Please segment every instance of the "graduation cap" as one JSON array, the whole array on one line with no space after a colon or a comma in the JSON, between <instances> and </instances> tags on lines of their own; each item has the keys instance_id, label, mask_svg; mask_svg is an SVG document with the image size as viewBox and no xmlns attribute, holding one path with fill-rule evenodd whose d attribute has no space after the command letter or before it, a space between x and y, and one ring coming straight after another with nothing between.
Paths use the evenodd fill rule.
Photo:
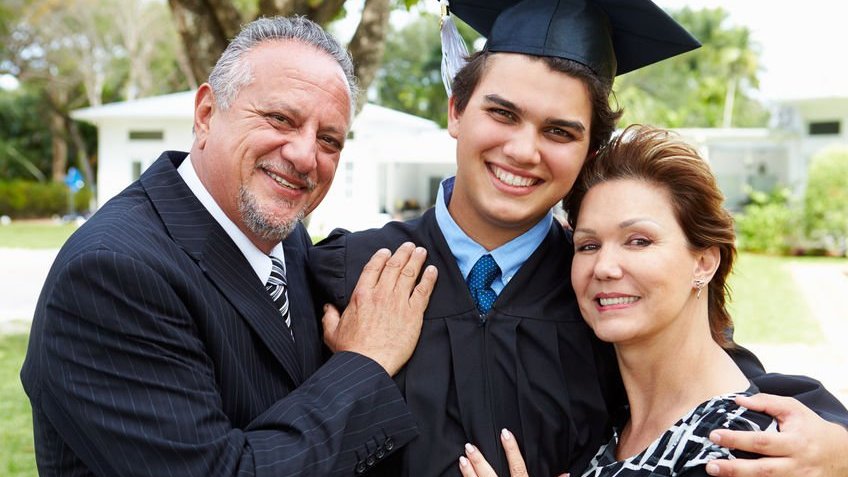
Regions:
<instances>
[{"instance_id":1,"label":"graduation cap","mask_svg":"<svg viewBox=\"0 0 848 477\"><path fill-rule=\"evenodd\" d=\"M664 11L650 0L450 0L448 9L487 39L486 49L495 52L509 52L569 59L585 65L602 78L610 80L614 77L699 47L700 43Z\"/></svg>"}]
</instances>

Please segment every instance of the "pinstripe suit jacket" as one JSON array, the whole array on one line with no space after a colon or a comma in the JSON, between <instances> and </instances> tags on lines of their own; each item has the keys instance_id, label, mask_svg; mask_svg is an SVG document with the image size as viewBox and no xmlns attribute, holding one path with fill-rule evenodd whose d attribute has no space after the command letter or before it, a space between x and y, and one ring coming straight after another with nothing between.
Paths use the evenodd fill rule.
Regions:
<instances>
[{"instance_id":1,"label":"pinstripe suit jacket","mask_svg":"<svg viewBox=\"0 0 848 477\"><path fill-rule=\"evenodd\" d=\"M39 298L21 379L32 404L37 464L41 475L157 476L350 475L364 459L386 456L417 435L416 427L394 382L376 362L355 353L338 353L322 365L321 337L304 269L309 240L302 225L284 242L295 343L288 335L277 309L242 253L188 189L175 169L187 154L167 151L140 179L108 203L70 238L58 255Z\"/></svg>"}]
</instances>

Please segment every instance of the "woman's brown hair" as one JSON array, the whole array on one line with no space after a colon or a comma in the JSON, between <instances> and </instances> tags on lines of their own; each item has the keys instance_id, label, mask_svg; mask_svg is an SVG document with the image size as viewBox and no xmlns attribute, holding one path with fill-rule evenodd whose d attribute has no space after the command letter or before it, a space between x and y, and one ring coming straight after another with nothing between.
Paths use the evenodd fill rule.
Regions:
<instances>
[{"instance_id":1,"label":"woman's brown hair","mask_svg":"<svg viewBox=\"0 0 848 477\"><path fill-rule=\"evenodd\" d=\"M603 182L620 179L638 179L660 187L669 192L675 216L692 249L700 251L714 246L720 251L720 264L708 287L708 310L712 338L725 349L735 346L727 333L732 329L732 320L726 308L730 292L727 282L736 254L733 218L724 207L724 197L708 164L693 147L669 131L642 125L632 125L616 136L596 154L587 160L574 186L563 202L570 226L575 227L583 199L590 188Z\"/></svg>"}]
</instances>

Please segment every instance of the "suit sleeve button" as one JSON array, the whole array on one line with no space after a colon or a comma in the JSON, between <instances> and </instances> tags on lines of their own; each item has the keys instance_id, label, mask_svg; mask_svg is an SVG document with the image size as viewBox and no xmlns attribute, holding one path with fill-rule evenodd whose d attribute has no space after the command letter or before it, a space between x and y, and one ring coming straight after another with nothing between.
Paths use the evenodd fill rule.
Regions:
<instances>
[{"instance_id":1,"label":"suit sleeve button","mask_svg":"<svg viewBox=\"0 0 848 477\"><path fill-rule=\"evenodd\" d=\"M388 437L384 442L384 446L387 451L391 451L394 447L394 440L390 437Z\"/></svg>"},{"instance_id":2,"label":"suit sleeve button","mask_svg":"<svg viewBox=\"0 0 848 477\"><path fill-rule=\"evenodd\" d=\"M366 469L366 466L364 461L359 461L356 466L355 469L355 473L358 475L364 473Z\"/></svg>"}]
</instances>

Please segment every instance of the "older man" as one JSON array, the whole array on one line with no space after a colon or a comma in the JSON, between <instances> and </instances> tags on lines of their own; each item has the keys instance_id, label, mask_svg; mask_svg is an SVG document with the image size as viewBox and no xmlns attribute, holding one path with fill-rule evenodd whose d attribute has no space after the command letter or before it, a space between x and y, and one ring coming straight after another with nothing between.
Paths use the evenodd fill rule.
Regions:
<instances>
[{"instance_id":1,"label":"older man","mask_svg":"<svg viewBox=\"0 0 848 477\"><path fill-rule=\"evenodd\" d=\"M435 281L435 269L428 268L417 283L426 252L406 243L392 256L386 249L376 253L361 281L354 304L341 319L331 307L324 316L325 338L336 354L323 364L319 325L303 268L310 240L299 220L319 203L330 187L349 126L356 93L351 62L344 50L318 26L303 18L278 18L253 21L234 39L195 98L195 139L190 153L167 152L136 182L107 204L69 240L57 257L39 299L21 379L32 402L37 463L41 475L161 476L290 475L352 474L366 462L382 459L417 435L416 426L392 377L409 357L420 333L422 315Z\"/></svg>"}]
</instances>

